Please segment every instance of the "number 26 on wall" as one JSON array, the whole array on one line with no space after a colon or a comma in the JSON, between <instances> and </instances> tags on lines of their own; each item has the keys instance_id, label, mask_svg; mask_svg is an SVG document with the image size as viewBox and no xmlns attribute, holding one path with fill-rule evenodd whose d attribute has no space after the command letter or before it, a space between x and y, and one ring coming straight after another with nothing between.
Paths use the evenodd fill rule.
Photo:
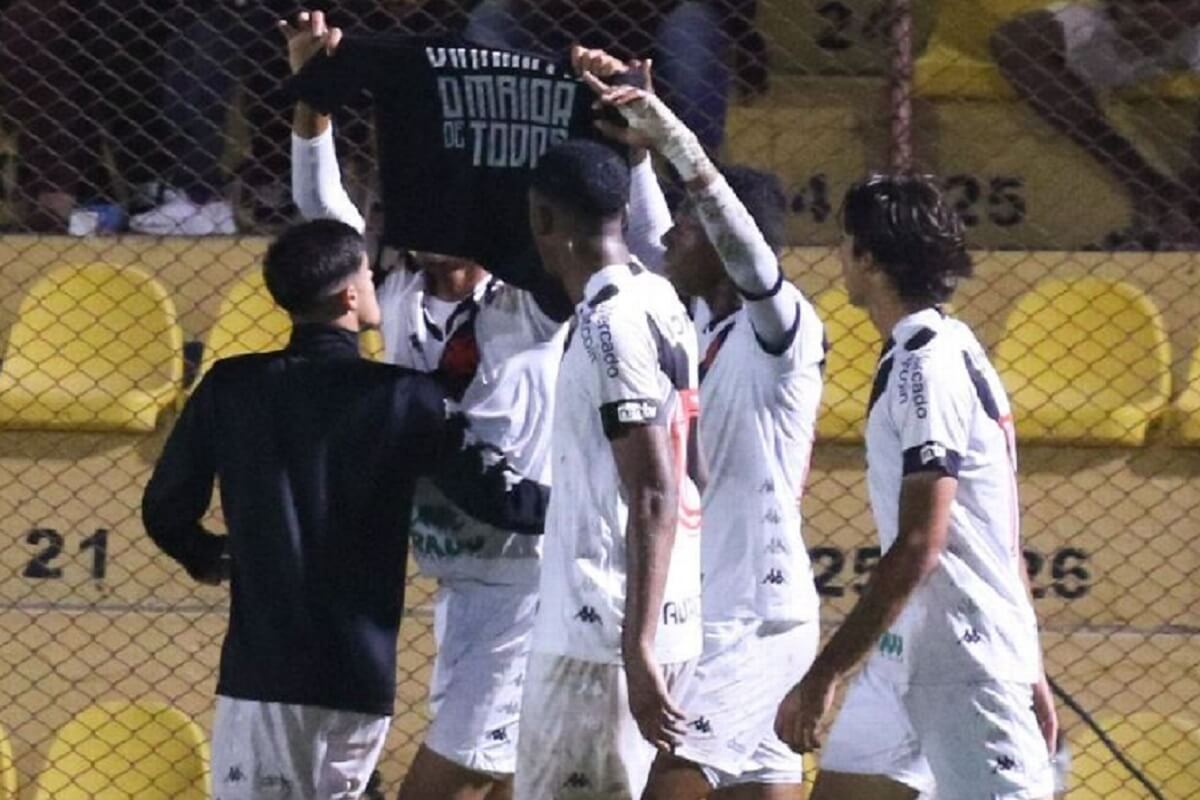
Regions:
<instances>
[{"instance_id":1,"label":"number 26 on wall","mask_svg":"<svg viewBox=\"0 0 1200 800\"><path fill-rule=\"evenodd\" d=\"M24 538L27 543L39 549L26 565L22 573L24 577L32 579L63 579L63 567L55 564L65 550L65 536L56 530L47 528L38 528L29 531ZM97 529L93 534L81 540L76 550L81 554L90 552L89 574L93 580L103 580L106 576L108 529Z\"/></svg>"}]
</instances>

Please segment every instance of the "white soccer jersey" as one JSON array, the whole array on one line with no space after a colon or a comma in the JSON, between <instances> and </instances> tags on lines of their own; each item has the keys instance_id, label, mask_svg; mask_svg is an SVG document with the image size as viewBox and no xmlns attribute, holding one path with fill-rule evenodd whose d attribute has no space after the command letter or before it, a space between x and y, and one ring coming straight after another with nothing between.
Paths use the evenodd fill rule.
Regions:
<instances>
[{"instance_id":1,"label":"white soccer jersey","mask_svg":"<svg viewBox=\"0 0 1200 800\"><path fill-rule=\"evenodd\" d=\"M460 303L443 302L426 294L424 273L400 270L390 274L379 290L385 357L389 362L426 372L440 369L450 380L462 382L462 397L453 405L468 417L471 434L502 449L517 472L545 484L550 484L550 424L554 403L554 387L567 328L543 315L530 294L493 279L480 285L471 298ZM418 483L411 537L413 555L423 573L442 580L469 579L495 583L536 584L541 546L540 538L500 531L460 511L426 480Z\"/></svg>"},{"instance_id":2,"label":"white soccer jersey","mask_svg":"<svg viewBox=\"0 0 1200 800\"><path fill-rule=\"evenodd\" d=\"M700 443L708 469L708 483L703 494L703 604L705 620L759 619L765 621L808 621L818 619L819 605L810 562L801 531L800 499L807 474L821 392L825 332L816 311L793 284L785 282L779 290L796 304L796 325L784 350L772 354L761 343L744 308L722 320L712 321L702 301L696 313L702 357Z\"/></svg>"},{"instance_id":3,"label":"white soccer jersey","mask_svg":"<svg viewBox=\"0 0 1200 800\"><path fill-rule=\"evenodd\" d=\"M904 475L933 469L958 478L958 488L951 509L948 541L935 570L912 596L896 623L882 639L873 661L895 681L918 684L949 683L991 679L1032 683L1039 679L1040 658L1035 616L1019 571L1024 568L1020 542L1013 425L1008 398L982 347L966 326L933 308L904 317L894 328L878 366L871 395L867 431L868 485L882 549L886 552L898 537L901 485Z\"/></svg>"},{"instance_id":4,"label":"white soccer jersey","mask_svg":"<svg viewBox=\"0 0 1200 800\"><path fill-rule=\"evenodd\" d=\"M609 266L588 280L559 373L553 431L554 486L548 510L538 616L532 650L592 662L619 663L626 587L626 524L629 511L608 438L629 423L669 425L679 489L680 513L655 644L656 658L665 665L698 657L701 649L699 495L686 470L687 434L694 411L697 362L693 326L670 284L635 263Z\"/></svg>"}]
</instances>

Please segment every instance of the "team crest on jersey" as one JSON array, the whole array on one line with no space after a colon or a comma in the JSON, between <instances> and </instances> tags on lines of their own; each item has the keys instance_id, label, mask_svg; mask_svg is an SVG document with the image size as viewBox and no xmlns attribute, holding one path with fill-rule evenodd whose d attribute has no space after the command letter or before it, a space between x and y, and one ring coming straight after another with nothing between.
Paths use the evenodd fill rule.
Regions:
<instances>
[{"instance_id":1,"label":"team crest on jersey","mask_svg":"<svg viewBox=\"0 0 1200 800\"><path fill-rule=\"evenodd\" d=\"M904 648L904 640L902 636L891 632L886 632L880 639L878 647L881 654L886 657L896 660L902 659Z\"/></svg>"}]
</instances>

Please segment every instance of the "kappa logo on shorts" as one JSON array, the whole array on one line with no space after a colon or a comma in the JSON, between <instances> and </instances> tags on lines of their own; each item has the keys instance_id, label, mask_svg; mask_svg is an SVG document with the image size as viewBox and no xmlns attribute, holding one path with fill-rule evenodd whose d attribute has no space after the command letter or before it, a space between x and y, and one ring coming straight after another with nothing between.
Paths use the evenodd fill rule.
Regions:
<instances>
[{"instance_id":1,"label":"kappa logo on shorts","mask_svg":"<svg viewBox=\"0 0 1200 800\"><path fill-rule=\"evenodd\" d=\"M510 741L506 730L503 728L499 728L491 731L487 734L487 738L491 741L501 743Z\"/></svg>"},{"instance_id":2,"label":"kappa logo on shorts","mask_svg":"<svg viewBox=\"0 0 1200 800\"><path fill-rule=\"evenodd\" d=\"M594 607L585 604L573 618L587 624L600 624L602 620Z\"/></svg>"},{"instance_id":3,"label":"kappa logo on shorts","mask_svg":"<svg viewBox=\"0 0 1200 800\"><path fill-rule=\"evenodd\" d=\"M586 774L579 772L573 772L568 777L564 783L562 788L577 789L583 789L590 788L591 782Z\"/></svg>"},{"instance_id":4,"label":"kappa logo on shorts","mask_svg":"<svg viewBox=\"0 0 1200 800\"><path fill-rule=\"evenodd\" d=\"M978 644L984 640L983 634L975 628L968 628L960 641L965 644Z\"/></svg>"},{"instance_id":5,"label":"kappa logo on shorts","mask_svg":"<svg viewBox=\"0 0 1200 800\"><path fill-rule=\"evenodd\" d=\"M712 727L710 722L706 717L701 716L688 724L688 727L702 734L712 734Z\"/></svg>"},{"instance_id":6,"label":"kappa logo on shorts","mask_svg":"<svg viewBox=\"0 0 1200 800\"><path fill-rule=\"evenodd\" d=\"M229 770L224 780L225 783L239 783L245 780L245 775L240 765L234 765Z\"/></svg>"},{"instance_id":7,"label":"kappa logo on shorts","mask_svg":"<svg viewBox=\"0 0 1200 800\"><path fill-rule=\"evenodd\" d=\"M1001 772L1006 772L1018 769L1018 763L1010 756L1006 755L1002 755L996 759L992 769L993 774L997 774Z\"/></svg>"},{"instance_id":8,"label":"kappa logo on shorts","mask_svg":"<svg viewBox=\"0 0 1200 800\"><path fill-rule=\"evenodd\" d=\"M761 583L767 585L784 585L787 581L782 571L778 569L771 569Z\"/></svg>"}]
</instances>

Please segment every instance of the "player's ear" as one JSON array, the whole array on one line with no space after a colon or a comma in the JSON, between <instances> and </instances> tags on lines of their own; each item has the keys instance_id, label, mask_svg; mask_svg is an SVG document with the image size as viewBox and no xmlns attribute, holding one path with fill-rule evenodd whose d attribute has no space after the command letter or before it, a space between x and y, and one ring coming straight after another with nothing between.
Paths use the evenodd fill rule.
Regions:
<instances>
[{"instance_id":1,"label":"player's ear","mask_svg":"<svg viewBox=\"0 0 1200 800\"><path fill-rule=\"evenodd\" d=\"M331 299L334 306L334 310L340 313L344 313L357 310L359 305L360 298L358 288L353 281L349 281L344 287L335 293Z\"/></svg>"}]
</instances>

